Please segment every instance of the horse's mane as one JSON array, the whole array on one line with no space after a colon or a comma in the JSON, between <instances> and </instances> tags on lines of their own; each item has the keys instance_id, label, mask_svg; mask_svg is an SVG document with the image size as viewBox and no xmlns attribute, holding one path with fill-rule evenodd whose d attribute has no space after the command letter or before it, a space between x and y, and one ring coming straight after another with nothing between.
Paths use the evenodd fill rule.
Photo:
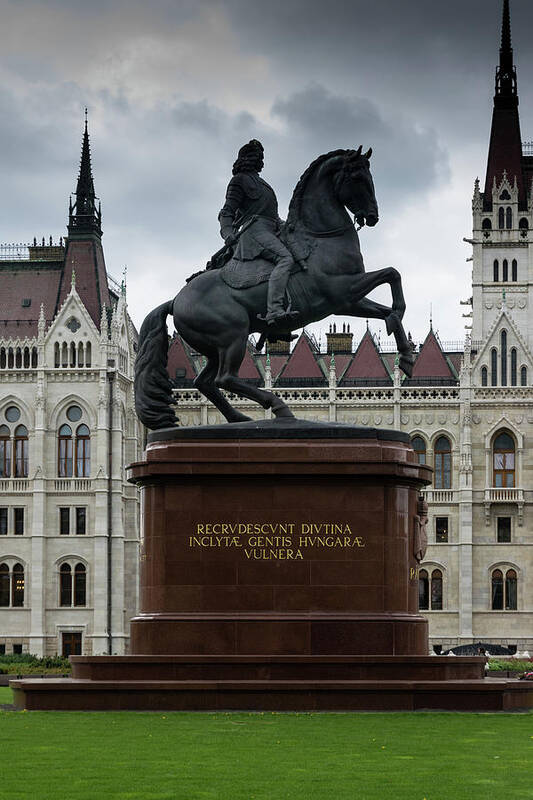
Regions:
<instances>
[{"instance_id":1,"label":"horse's mane","mask_svg":"<svg viewBox=\"0 0 533 800\"><path fill-rule=\"evenodd\" d=\"M344 149L338 149L319 156L310 164L301 176L294 190L289 206L287 221L287 227L295 223L299 215L302 200L304 192L310 177L326 160L341 155L346 154L348 151Z\"/></svg>"}]
</instances>

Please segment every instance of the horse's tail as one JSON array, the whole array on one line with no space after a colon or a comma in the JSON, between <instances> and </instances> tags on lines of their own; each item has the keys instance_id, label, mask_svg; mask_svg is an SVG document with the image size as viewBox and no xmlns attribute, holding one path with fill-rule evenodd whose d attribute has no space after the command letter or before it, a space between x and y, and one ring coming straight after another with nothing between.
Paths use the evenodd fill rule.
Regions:
<instances>
[{"instance_id":1,"label":"horse's tail","mask_svg":"<svg viewBox=\"0 0 533 800\"><path fill-rule=\"evenodd\" d=\"M138 417L145 426L153 430L176 425L176 416L171 407L174 403L172 389L167 370L168 344L168 331L165 318L172 313L174 300L170 300L156 308L147 315L140 330L135 368L134 388L135 392L135 406Z\"/></svg>"}]
</instances>

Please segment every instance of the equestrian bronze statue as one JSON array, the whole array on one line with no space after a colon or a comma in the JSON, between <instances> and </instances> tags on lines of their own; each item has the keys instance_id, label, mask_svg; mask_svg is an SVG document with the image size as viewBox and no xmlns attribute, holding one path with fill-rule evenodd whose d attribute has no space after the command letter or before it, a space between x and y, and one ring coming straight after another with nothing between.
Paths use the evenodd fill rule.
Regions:
<instances>
[{"instance_id":1,"label":"equestrian bronze statue","mask_svg":"<svg viewBox=\"0 0 533 800\"><path fill-rule=\"evenodd\" d=\"M152 430L176 425L172 388L167 371L168 339L166 317L173 314L174 326L185 341L207 359L194 384L231 423L250 419L232 406L220 389L255 401L278 417L293 417L289 407L274 393L252 385L238 377L250 333L259 334L258 350L266 340L290 339L292 331L333 314L385 320L388 335L394 335L399 355L399 367L410 377L414 360L413 350L402 324L405 307L400 274L393 266L365 274L357 231L347 209L352 213L358 226L378 224L378 210L370 168L371 151L337 150L320 156L305 170L294 191L285 224L279 218L276 197L271 187L258 176L263 166L263 147L254 139L240 150L219 218L225 245L208 263L206 270L193 276L176 297L153 310L144 321L140 332L135 370L136 411L141 421ZM390 285L392 297L391 308L371 300L366 296L383 282Z\"/></svg>"}]
</instances>

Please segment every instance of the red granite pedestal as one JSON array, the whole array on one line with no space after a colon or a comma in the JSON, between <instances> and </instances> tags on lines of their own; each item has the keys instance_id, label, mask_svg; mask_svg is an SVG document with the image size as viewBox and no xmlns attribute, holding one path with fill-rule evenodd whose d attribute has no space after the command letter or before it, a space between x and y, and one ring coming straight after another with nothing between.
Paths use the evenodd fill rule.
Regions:
<instances>
[{"instance_id":1,"label":"red granite pedestal","mask_svg":"<svg viewBox=\"0 0 533 800\"><path fill-rule=\"evenodd\" d=\"M411 710L421 708L472 710L506 710L533 706L533 689L517 682L484 680L484 659L428 656L427 622L418 612L418 567L415 555L418 492L430 479L430 469L417 463L405 433L291 421L263 423L168 431L151 434L145 460L129 467L130 479L142 487L141 611L131 622L131 656L72 657L73 679L12 681L16 706L31 709L128 709Z\"/></svg>"}]
</instances>

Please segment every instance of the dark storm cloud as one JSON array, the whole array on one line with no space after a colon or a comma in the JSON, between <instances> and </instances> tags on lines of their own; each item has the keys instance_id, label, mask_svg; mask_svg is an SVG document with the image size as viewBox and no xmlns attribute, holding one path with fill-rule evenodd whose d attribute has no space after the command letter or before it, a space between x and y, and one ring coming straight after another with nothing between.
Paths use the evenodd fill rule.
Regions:
<instances>
[{"instance_id":1,"label":"dark storm cloud","mask_svg":"<svg viewBox=\"0 0 533 800\"><path fill-rule=\"evenodd\" d=\"M130 300L136 320L160 298L146 294L157 291L157 281L178 288L184 277L220 246L217 218L237 148L253 136L262 140L266 149L265 178L276 188L283 215L300 174L318 154L336 148L373 147L372 167L383 221L374 234L362 233L368 263L388 263L392 246L395 266L405 262L405 282L418 285L415 273L431 262L434 274L449 275L449 296L456 304L457 284L466 274L461 239L469 231L471 187L476 174L484 171L501 16L501 0L450 0L446 4L415 0L349 0L215 0L92 0L2 0L3 39L0 60L0 170L4 192L0 207L0 241L66 231L68 195L75 188L83 125L83 107L88 105L95 185L103 204L106 258L112 273L129 263ZM530 47L533 12L531 0L510 0L518 75L523 138L533 138L533 53ZM461 325L460 309L453 309L450 326ZM417 300L429 307L434 278L426 300L417 289Z\"/></svg>"},{"instance_id":2,"label":"dark storm cloud","mask_svg":"<svg viewBox=\"0 0 533 800\"><path fill-rule=\"evenodd\" d=\"M400 201L408 203L414 193L418 195L433 190L437 182L450 176L446 157L434 131L420 129L398 116L388 119L375 103L365 98L348 98L333 94L320 85L314 85L285 99L278 99L272 109L273 113L284 120L288 126L287 137L290 142L305 140L317 150L363 146L365 150L371 145L374 153L376 185L382 184L387 203L391 205Z\"/></svg>"}]
</instances>

